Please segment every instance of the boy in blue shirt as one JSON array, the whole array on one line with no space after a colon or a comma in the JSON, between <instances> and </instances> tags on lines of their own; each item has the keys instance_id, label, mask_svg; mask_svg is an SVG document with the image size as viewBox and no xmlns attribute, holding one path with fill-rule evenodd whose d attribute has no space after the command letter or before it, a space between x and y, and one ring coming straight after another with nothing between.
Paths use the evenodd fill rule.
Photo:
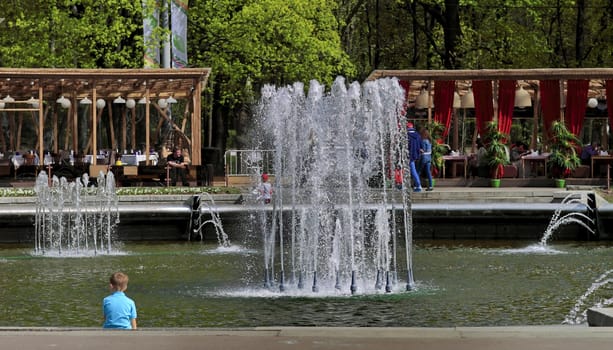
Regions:
<instances>
[{"instance_id":1,"label":"boy in blue shirt","mask_svg":"<svg viewBox=\"0 0 613 350\"><path fill-rule=\"evenodd\" d=\"M112 293L112 294L103 299L104 328L133 329L137 328L136 320L137 316L136 307L134 301L126 296L124 292L127 288L128 284L128 276L121 272L117 272L110 276L110 283L109 287Z\"/></svg>"}]
</instances>

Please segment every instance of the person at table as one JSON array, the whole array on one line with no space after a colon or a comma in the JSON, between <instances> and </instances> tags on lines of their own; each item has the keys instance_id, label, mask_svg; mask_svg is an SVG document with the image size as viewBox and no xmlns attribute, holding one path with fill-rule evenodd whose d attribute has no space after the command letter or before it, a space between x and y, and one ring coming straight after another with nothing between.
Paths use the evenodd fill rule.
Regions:
<instances>
[{"instance_id":1,"label":"person at table","mask_svg":"<svg viewBox=\"0 0 613 350\"><path fill-rule=\"evenodd\" d=\"M472 177L488 177L489 167L486 156L486 149L484 144L480 138L477 138L475 145L477 150L476 154L471 155L469 159L470 172Z\"/></svg>"},{"instance_id":2,"label":"person at table","mask_svg":"<svg viewBox=\"0 0 613 350\"><path fill-rule=\"evenodd\" d=\"M518 170L520 174L524 172L523 168L522 160L521 160L523 156L530 154L530 152L527 145L521 141L516 141L518 142L513 143L511 147L510 154L510 158L511 164L515 166Z\"/></svg>"},{"instance_id":3,"label":"person at table","mask_svg":"<svg viewBox=\"0 0 613 350\"><path fill-rule=\"evenodd\" d=\"M167 156L167 164L169 167L169 174L171 181L171 186L176 186L178 180L180 179L184 187L189 185L186 174L188 167L187 162L186 164L180 148L174 148L172 153Z\"/></svg>"},{"instance_id":4,"label":"person at table","mask_svg":"<svg viewBox=\"0 0 613 350\"><path fill-rule=\"evenodd\" d=\"M599 150L599 146L596 142L592 142L592 143L583 147L582 149L580 159L581 157L581 163L584 165L591 165L591 157L595 155L598 155Z\"/></svg>"},{"instance_id":5,"label":"person at table","mask_svg":"<svg viewBox=\"0 0 613 350\"><path fill-rule=\"evenodd\" d=\"M511 162L515 163L516 162L521 160L521 157L530 153L526 144L521 141L518 141L512 144L510 152L511 152L510 157Z\"/></svg>"}]
</instances>

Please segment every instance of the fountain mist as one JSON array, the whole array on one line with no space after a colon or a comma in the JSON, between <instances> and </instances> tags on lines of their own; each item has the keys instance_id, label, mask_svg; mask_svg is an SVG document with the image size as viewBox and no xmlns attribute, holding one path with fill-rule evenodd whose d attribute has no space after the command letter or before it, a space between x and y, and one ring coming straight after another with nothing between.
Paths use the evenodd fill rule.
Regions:
<instances>
[{"instance_id":1,"label":"fountain mist","mask_svg":"<svg viewBox=\"0 0 613 350\"><path fill-rule=\"evenodd\" d=\"M375 290L376 276L390 276L390 281L397 282L397 271L400 267L396 256L399 228L404 229L406 251L407 291L414 286L411 260L412 228L409 186L403 186L404 190L395 192L385 184L395 164L403 165L406 154L405 120L402 114L404 91L395 79L385 79L361 84L354 82L347 87L343 78L337 78L327 94L323 85L311 80L307 95L302 82L280 88L264 86L259 107L259 149L273 149L274 189L272 212L264 210L260 212L259 225L263 229L265 264L265 286L270 287L278 280L281 291L286 288L285 276L290 276L290 282L300 289L312 280L312 291L318 291L322 287L330 290L339 289L352 292ZM404 225L396 225L393 209L402 209ZM254 176L260 177L261 169L256 168ZM411 183L407 170L404 183Z\"/></svg>"}]
</instances>

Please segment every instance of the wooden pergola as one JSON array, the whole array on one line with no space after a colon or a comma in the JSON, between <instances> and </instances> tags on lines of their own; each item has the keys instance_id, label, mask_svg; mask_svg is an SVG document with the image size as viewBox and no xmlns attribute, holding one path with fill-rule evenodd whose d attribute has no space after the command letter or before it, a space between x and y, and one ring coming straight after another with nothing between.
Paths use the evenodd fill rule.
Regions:
<instances>
[{"instance_id":1,"label":"wooden pergola","mask_svg":"<svg viewBox=\"0 0 613 350\"><path fill-rule=\"evenodd\" d=\"M472 70L375 70L368 76L366 80L394 77L409 83L409 93L407 97L409 103L413 103L419 94L425 89L428 93L429 100L427 112L429 122L432 116L432 102L434 94L433 86L438 81L446 81L455 80L456 90L461 97L468 92L473 80L493 80L494 98L497 94L498 80L517 80L517 88L521 87L529 93L533 102L533 113L534 125L538 125L538 107L540 103L539 88L539 81L546 80L560 80L560 119L564 119L564 96L566 96L567 80L589 80L588 98L604 98L605 81L613 79L613 68L583 68L571 69L561 68L557 69L551 68L541 69L494 69ZM536 142L537 133L536 126L533 131L532 143ZM454 135L454 142L457 142L457 135ZM458 118L454 118L454 126L456 122ZM497 112L495 105L494 116Z\"/></svg>"},{"instance_id":2,"label":"wooden pergola","mask_svg":"<svg viewBox=\"0 0 613 350\"><path fill-rule=\"evenodd\" d=\"M122 131L121 146L126 147L126 109L132 109L132 126L131 145L135 144L135 108L140 105L145 109L145 150L150 150L150 116L152 107L170 124L173 130L181 134L189 123L190 134L183 134L186 143L185 147L190 150L191 164L202 165L201 114L201 95L210 73L210 68L164 69L36 69L0 68L0 112L8 113L11 130L11 146L18 148L19 144L21 125L24 112L32 114L37 136L36 151L42 161L44 155L45 147L43 139L45 119L50 109L54 111L54 118L57 118L56 108L59 98L63 97L69 101L66 114L68 129L65 134L71 136L70 146L74 151L78 150L78 104L90 103L88 127L89 131L87 149L90 154L97 154L98 123L105 104L112 122L112 103L119 97L125 101L131 99L140 103L122 109ZM185 101L184 117L182 125L176 125L165 104L157 103L161 99L171 98ZM57 124L54 122L53 139L55 152L59 148ZM4 130L1 130L1 144L6 145L4 138ZM14 127L16 113L19 126ZM92 165L97 164L95 155L92 160ZM97 100L105 101L96 107ZM111 121L111 135L114 132ZM149 165L149 156L145 162Z\"/></svg>"}]
</instances>

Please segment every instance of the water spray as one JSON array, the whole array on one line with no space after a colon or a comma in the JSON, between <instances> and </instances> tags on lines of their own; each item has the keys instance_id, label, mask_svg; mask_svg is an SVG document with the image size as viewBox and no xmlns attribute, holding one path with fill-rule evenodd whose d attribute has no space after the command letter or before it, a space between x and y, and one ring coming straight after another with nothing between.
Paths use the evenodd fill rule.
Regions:
<instances>
[{"instance_id":1,"label":"water spray","mask_svg":"<svg viewBox=\"0 0 613 350\"><path fill-rule=\"evenodd\" d=\"M314 271L313 274L313 280L312 291L316 293L319 292L319 288L317 282L317 271Z\"/></svg>"},{"instance_id":2,"label":"water spray","mask_svg":"<svg viewBox=\"0 0 613 350\"><path fill-rule=\"evenodd\" d=\"M382 278L381 273L382 273L381 269L378 269L377 271L375 287L376 290L380 290L382 287Z\"/></svg>"},{"instance_id":3,"label":"water spray","mask_svg":"<svg viewBox=\"0 0 613 350\"><path fill-rule=\"evenodd\" d=\"M390 271L386 271L386 285L385 290L387 293L391 293L392 291L392 287L391 280Z\"/></svg>"}]
</instances>

